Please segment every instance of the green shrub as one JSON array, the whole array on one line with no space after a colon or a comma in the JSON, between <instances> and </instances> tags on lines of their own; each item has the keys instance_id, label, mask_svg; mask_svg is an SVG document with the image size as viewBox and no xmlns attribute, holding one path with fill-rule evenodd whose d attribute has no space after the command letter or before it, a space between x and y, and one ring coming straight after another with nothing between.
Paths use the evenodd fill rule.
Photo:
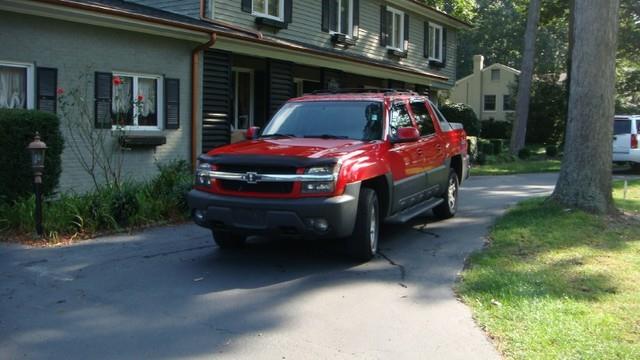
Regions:
<instances>
[{"instance_id":1,"label":"green shrub","mask_svg":"<svg viewBox=\"0 0 640 360\"><path fill-rule=\"evenodd\" d=\"M529 111L527 123L526 142L530 144L556 143L562 140L566 124L567 105L566 102L566 86L562 83L557 82L553 79L546 79L542 80L537 80L532 83Z\"/></svg>"},{"instance_id":2,"label":"green shrub","mask_svg":"<svg viewBox=\"0 0 640 360\"><path fill-rule=\"evenodd\" d=\"M43 178L43 190L45 194L50 194L54 191L58 184L61 171L61 156L64 145L63 138L60 129L60 123L56 115L40 111L17 109L0 109L0 163L3 169L0 173L0 202L11 202L21 197L27 196L33 192L32 180L33 176L31 165L30 156L26 148L33 139L36 131L40 133L41 140L47 144L47 149L45 155L45 170Z\"/></svg>"},{"instance_id":3,"label":"green shrub","mask_svg":"<svg viewBox=\"0 0 640 360\"><path fill-rule=\"evenodd\" d=\"M518 157L523 160L526 160L530 158L531 157L531 153L530 149L526 148L522 148L518 153Z\"/></svg>"},{"instance_id":4,"label":"green shrub","mask_svg":"<svg viewBox=\"0 0 640 360\"><path fill-rule=\"evenodd\" d=\"M507 121L495 121L494 119L490 119L481 122L481 130L480 134L483 138L504 139L509 139L511 135L511 130L512 124Z\"/></svg>"},{"instance_id":5,"label":"green shrub","mask_svg":"<svg viewBox=\"0 0 640 360\"><path fill-rule=\"evenodd\" d=\"M494 145L490 142L486 140L482 140L479 144L478 148L479 153L482 153L486 155L493 155L495 154L495 150Z\"/></svg>"},{"instance_id":6,"label":"green shrub","mask_svg":"<svg viewBox=\"0 0 640 360\"><path fill-rule=\"evenodd\" d=\"M478 137L468 136L467 139L467 145L468 153L472 162L475 162L477 158L478 154Z\"/></svg>"},{"instance_id":7,"label":"green shrub","mask_svg":"<svg viewBox=\"0 0 640 360\"><path fill-rule=\"evenodd\" d=\"M89 236L101 231L112 231L130 227L142 226L163 221L169 221L188 218L188 207L186 201L186 194L191 187L192 175L189 165L184 161L175 161L165 164L158 164L159 174L147 183L124 182L121 187L104 186L95 191L79 195L75 194L63 194L54 199L47 199L43 205L43 216L45 232L50 237L72 235L78 233ZM36 203L33 196L18 199L10 203L0 203L0 232L28 234L34 231L33 211Z\"/></svg>"},{"instance_id":8,"label":"green shrub","mask_svg":"<svg viewBox=\"0 0 640 360\"><path fill-rule=\"evenodd\" d=\"M479 153L476 160L477 164L481 165L485 165L487 162L487 155L483 153Z\"/></svg>"},{"instance_id":9,"label":"green shrub","mask_svg":"<svg viewBox=\"0 0 640 360\"><path fill-rule=\"evenodd\" d=\"M554 145L549 145L545 147L545 152L547 157L553 157L557 156L558 152L558 147Z\"/></svg>"},{"instance_id":10,"label":"green shrub","mask_svg":"<svg viewBox=\"0 0 640 360\"><path fill-rule=\"evenodd\" d=\"M467 134L471 136L478 136L480 133L480 122L472 108L466 104L460 103L456 103L452 104L446 104L440 107L440 111L449 122L462 123Z\"/></svg>"},{"instance_id":11,"label":"green shrub","mask_svg":"<svg viewBox=\"0 0 640 360\"><path fill-rule=\"evenodd\" d=\"M491 139L489 140L493 147L493 154L497 155L501 154L504 146L504 141L501 139Z\"/></svg>"}]
</instances>

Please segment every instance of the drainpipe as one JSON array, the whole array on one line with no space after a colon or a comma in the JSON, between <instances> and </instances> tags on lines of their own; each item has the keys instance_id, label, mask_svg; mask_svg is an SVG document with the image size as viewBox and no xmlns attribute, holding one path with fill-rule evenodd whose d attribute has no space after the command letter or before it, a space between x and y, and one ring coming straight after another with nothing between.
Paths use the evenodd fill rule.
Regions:
<instances>
[{"instance_id":1,"label":"drainpipe","mask_svg":"<svg viewBox=\"0 0 640 360\"><path fill-rule=\"evenodd\" d=\"M195 169L198 154L197 147L197 133L196 129L198 113L199 113L198 109L199 101L201 97L200 86L201 81L200 80L200 56L201 52L211 47L215 44L217 37L217 33L213 32L209 34L210 36L209 41L196 47L192 52L192 71L191 78L192 88L191 111L191 160L192 168Z\"/></svg>"}]
</instances>

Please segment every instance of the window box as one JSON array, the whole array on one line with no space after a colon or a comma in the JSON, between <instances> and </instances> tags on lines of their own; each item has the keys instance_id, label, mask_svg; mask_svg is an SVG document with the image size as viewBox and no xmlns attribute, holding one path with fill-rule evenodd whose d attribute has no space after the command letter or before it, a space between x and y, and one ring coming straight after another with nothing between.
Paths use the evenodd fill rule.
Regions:
<instances>
[{"instance_id":1,"label":"window box","mask_svg":"<svg viewBox=\"0 0 640 360\"><path fill-rule=\"evenodd\" d=\"M166 138L164 135L140 134L124 134L119 137L119 141L121 146L125 148L146 147L154 147L166 144Z\"/></svg>"},{"instance_id":2,"label":"window box","mask_svg":"<svg viewBox=\"0 0 640 360\"><path fill-rule=\"evenodd\" d=\"M288 25L286 22L276 19L270 17L266 17L258 16L255 19L255 23L260 27L264 26L276 29L287 29Z\"/></svg>"},{"instance_id":3,"label":"window box","mask_svg":"<svg viewBox=\"0 0 640 360\"><path fill-rule=\"evenodd\" d=\"M429 60L428 63L429 66L433 68L443 68L445 67L445 63L440 61L434 60Z\"/></svg>"},{"instance_id":4,"label":"window box","mask_svg":"<svg viewBox=\"0 0 640 360\"><path fill-rule=\"evenodd\" d=\"M342 33L333 33L331 36L331 41L335 44L339 44L348 46L352 46L356 44L356 40L354 38Z\"/></svg>"},{"instance_id":5,"label":"window box","mask_svg":"<svg viewBox=\"0 0 640 360\"><path fill-rule=\"evenodd\" d=\"M387 50L387 54L394 57L401 58L406 58L408 55L408 51L402 51L398 49L394 48L388 48Z\"/></svg>"}]
</instances>

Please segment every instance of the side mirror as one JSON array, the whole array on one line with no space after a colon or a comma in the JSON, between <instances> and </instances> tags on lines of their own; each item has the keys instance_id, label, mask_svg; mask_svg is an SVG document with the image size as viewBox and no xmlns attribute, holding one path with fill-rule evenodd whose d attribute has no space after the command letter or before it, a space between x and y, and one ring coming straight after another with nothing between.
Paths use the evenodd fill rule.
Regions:
<instances>
[{"instance_id":1,"label":"side mirror","mask_svg":"<svg viewBox=\"0 0 640 360\"><path fill-rule=\"evenodd\" d=\"M397 132L396 136L392 138L391 143L401 143L412 142L416 141L420 138L420 134L417 128L411 127L402 127L397 129Z\"/></svg>"},{"instance_id":2,"label":"side mirror","mask_svg":"<svg viewBox=\"0 0 640 360\"><path fill-rule=\"evenodd\" d=\"M245 133L245 138L248 140L252 140L256 138L257 138L258 135L260 130L260 127L258 127L252 126L247 129Z\"/></svg>"}]
</instances>

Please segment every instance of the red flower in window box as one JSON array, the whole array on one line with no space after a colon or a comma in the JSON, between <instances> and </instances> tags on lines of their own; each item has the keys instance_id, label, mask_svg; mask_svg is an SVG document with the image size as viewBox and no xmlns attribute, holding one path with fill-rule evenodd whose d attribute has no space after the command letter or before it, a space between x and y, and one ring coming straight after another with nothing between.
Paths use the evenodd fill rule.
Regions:
<instances>
[{"instance_id":1,"label":"red flower in window box","mask_svg":"<svg viewBox=\"0 0 640 360\"><path fill-rule=\"evenodd\" d=\"M57 88L56 91L57 95L60 95L64 94L64 89L62 88Z\"/></svg>"},{"instance_id":2,"label":"red flower in window box","mask_svg":"<svg viewBox=\"0 0 640 360\"><path fill-rule=\"evenodd\" d=\"M118 76L115 76L112 81L113 81L113 84L117 86L121 85L123 83L122 79Z\"/></svg>"},{"instance_id":3,"label":"red flower in window box","mask_svg":"<svg viewBox=\"0 0 640 360\"><path fill-rule=\"evenodd\" d=\"M137 97L137 101L140 102L142 102L144 100L144 96L142 95L138 95Z\"/></svg>"}]
</instances>

